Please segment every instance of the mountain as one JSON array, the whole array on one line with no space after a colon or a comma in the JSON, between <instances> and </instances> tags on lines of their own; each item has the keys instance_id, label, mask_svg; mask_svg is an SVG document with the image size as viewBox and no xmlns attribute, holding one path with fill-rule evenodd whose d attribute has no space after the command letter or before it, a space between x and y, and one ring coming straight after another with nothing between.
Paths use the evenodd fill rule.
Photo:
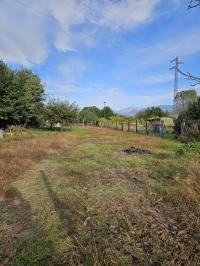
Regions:
<instances>
[{"instance_id":1,"label":"mountain","mask_svg":"<svg viewBox=\"0 0 200 266\"><path fill-rule=\"evenodd\" d=\"M132 116L136 114L137 112L141 110L140 108L136 107L127 107L129 108L122 109L116 112L117 114L127 116Z\"/></svg>"},{"instance_id":2,"label":"mountain","mask_svg":"<svg viewBox=\"0 0 200 266\"><path fill-rule=\"evenodd\" d=\"M118 113L116 114L127 116L133 116L138 112L146 108L132 107L127 107L129 108L125 108L115 112ZM171 112L169 113L173 112L173 105L161 105L157 106L160 107L163 111L167 112Z\"/></svg>"}]
</instances>

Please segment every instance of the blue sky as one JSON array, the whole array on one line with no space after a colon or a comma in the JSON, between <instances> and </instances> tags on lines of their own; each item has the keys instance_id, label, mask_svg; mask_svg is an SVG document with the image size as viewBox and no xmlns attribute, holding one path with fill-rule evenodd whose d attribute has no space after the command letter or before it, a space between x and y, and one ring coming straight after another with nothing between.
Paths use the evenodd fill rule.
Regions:
<instances>
[{"instance_id":1,"label":"blue sky","mask_svg":"<svg viewBox=\"0 0 200 266\"><path fill-rule=\"evenodd\" d=\"M183 60L182 70L191 72L200 76L200 8L187 10L188 0L47 0L0 0L0 58L15 68L23 66L30 68L39 75L44 84L48 96L75 101L81 106L95 105L102 107L105 100L115 111L129 106L140 107L172 103L174 72L169 70L170 60L178 56ZM180 78L179 87L184 89L190 87L190 82Z\"/></svg>"}]
</instances>

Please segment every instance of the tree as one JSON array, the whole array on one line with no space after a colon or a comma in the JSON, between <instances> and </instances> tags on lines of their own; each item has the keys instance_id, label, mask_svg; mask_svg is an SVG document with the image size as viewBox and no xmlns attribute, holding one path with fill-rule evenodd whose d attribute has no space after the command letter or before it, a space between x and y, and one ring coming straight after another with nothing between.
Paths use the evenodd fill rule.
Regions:
<instances>
[{"instance_id":1,"label":"tree","mask_svg":"<svg viewBox=\"0 0 200 266\"><path fill-rule=\"evenodd\" d=\"M2 61L0 61L0 127L5 127L8 123L9 125L13 112L14 114L14 106L13 102L14 102L16 96L14 91L13 90L13 82L14 72Z\"/></svg>"},{"instance_id":2,"label":"tree","mask_svg":"<svg viewBox=\"0 0 200 266\"><path fill-rule=\"evenodd\" d=\"M95 116L100 117L101 117L101 111L98 107L94 106L87 106L89 107L84 107L81 111L80 113L83 112L87 111L88 112L95 114Z\"/></svg>"},{"instance_id":3,"label":"tree","mask_svg":"<svg viewBox=\"0 0 200 266\"><path fill-rule=\"evenodd\" d=\"M190 104L196 101L197 99L197 94L195 90L184 90L179 92L178 92L175 97L175 112L178 114L186 110Z\"/></svg>"},{"instance_id":4,"label":"tree","mask_svg":"<svg viewBox=\"0 0 200 266\"><path fill-rule=\"evenodd\" d=\"M166 117L170 115L168 113L163 111L160 107L150 107L148 108L147 108L137 113L136 116L137 119L143 119L145 120L150 119L156 117Z\"/></svg>"},{"instance_id":5,"label":"tree","mask_svg":"<svg viewBox=\"0 0 200 266\"><path fill-rule=\"evenodd\" d=\"M82 122L87 124L90 123L96 124L97 120L98 120L98 116L93 112L89 111L88 109L86 109L82 110L79 114L79 118L80 116L81 121L84 121Z\"/></svg>"},{"instance_id":6,"label":"tree","mask_svg":"<svg viewBox=\"0 0 200 266\"><path fill-rule=\"evenodd\" d=\"M49 101L45 108L45 119L51 128L55 127L59 122L62 131L64 126L70 126L77 121L78 117L78 108L77 104L73 102L73 103L70 104L68 101L62 101L57 99L53 99Z\"/></svg>"},{"instance_id":7,"label":"tree","mask_svg":"<svg viewBox=\"0 0 200 266\"><path fill-rule=\"evenodd\" d=\"M26 126L26 125L32 122L37 120L37 117L43 106L44 94L44 89L38 76L32 73L32 71L25 69L21 69L23 70L16 71L14 76L13 85L16 96L14 103L13 123L23 124Z\"/></svg>"},{"instance_id":8,"label":"tree","mask_svg":"<svg viewBox=\"0 0 200 266\"><path fill-rule=\"evenodd\" d=\"M109 118L110 117L115 115L114 111L108 106L105 106L101 111L101 117Z\"/></svg>"},{"instance_id":9,"label":"tree","mask_svg":"<svg viewBox=\"0 0 200 266\"><path fill-rule=\"evenodd\" d=\"M199 122L200 118L200 97L198 97L197 101L190 104L187 110L179 114L178 118L175 121L175 125L174 129L175 133L177 136L181 134L181 125L185 122L188 127L189 128L195 124L196 121L197 123L197 125L196 132L188 130L188 134L189 132L188 137L189 139L196 138L198 137L200 140L200 126Z\"/></svg>"},{"instance_id":10,"label":"tree","mask_svg":"<svg viewBox=\"0 0 200 266\"><path fill-rule=\"evenodd\" d=\"M37 75L33 74L31 70L23 69L18 71L14 71L9 68L6 64L0 61L0 126L5 127L12 124L21 124L26 125L34 121L36 122L39 112L43 106L44 90L40 80Z\"/></svg>"}]
</instances>

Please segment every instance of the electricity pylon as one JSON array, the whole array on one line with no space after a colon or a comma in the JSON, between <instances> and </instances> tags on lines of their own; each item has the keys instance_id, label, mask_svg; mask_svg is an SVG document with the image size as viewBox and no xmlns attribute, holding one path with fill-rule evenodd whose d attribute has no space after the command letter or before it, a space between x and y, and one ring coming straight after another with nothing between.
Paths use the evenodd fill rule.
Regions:
<instances>
[{"instance_id":1,"label":"electricity pylon","mask_svg":"<svg viewBox=\"0 0 200 266\"><path fill-rule=\"evenodd\" d=\"M175 106L175 101L176 95L178 91L178 82L179 66L181 64L183 64L183 62L179 61L178 55L176 58L171 61L171 63L174 63L175 61L175 66L174 66L169 69L174 69L175 71L174 87L174 91L173 106L173 111L175 114L176 109L175 111L176 107Z\"/></svg>"}]
</instances>

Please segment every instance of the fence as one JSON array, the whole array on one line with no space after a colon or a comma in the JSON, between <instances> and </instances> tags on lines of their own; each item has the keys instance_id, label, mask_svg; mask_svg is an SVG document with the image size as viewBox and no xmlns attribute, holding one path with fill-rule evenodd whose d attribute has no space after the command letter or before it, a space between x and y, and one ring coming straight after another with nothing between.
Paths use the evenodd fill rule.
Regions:
<instances>
[{"instance_id":1,"label":"fence","mask_svg":"<svg viewBox=\"0 0 200 266\"><path fill-rule=\"evenodd\" d=\"M160 122L156 122L146 121L143 123L142 123L137 120L134 122L113 122L109 121L103 122L99 122L98 126L112 129L124 131L128 132L143 133L149 134L152 133L156 133L164 135L168 133L172 133L173 131L173 126L166 126L164 123Z\"/></svg>"},{"instance_id":2,"label":"fence","mask_svg":"<svg viewBox=\"0 0 200 266\"><path fill-rule=\"evenodd\" d=\"M2 129L0 129L0 139L4 139L3 138L4 133Z\"/></svg>"}]
</instances>

